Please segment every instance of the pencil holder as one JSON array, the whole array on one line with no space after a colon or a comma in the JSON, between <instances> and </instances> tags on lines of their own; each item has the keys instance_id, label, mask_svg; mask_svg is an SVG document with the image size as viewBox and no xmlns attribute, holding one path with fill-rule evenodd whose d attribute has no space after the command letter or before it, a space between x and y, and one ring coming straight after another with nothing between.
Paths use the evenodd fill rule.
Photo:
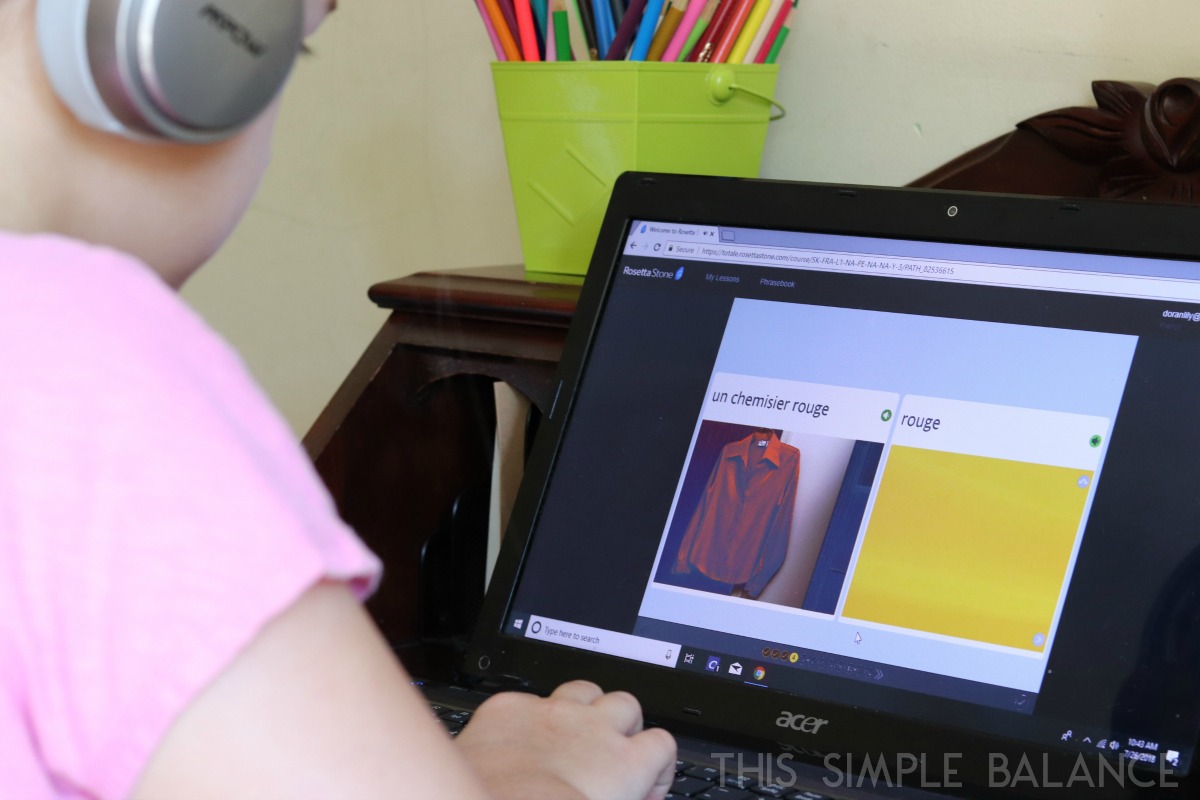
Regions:
<instances>
[{"instance_id":1,"label":"pencil holder","mask_svg":"<svg viewBox=\"0 0 1200 800\"><path fill-rule=\"evenodd\" d=\"M769 120L781 116L782 108L772 100L778 66L614 61L610 62L493 63L492 71L527 279L579 283L587 270L613 183L622 172L633 170L747 177L757 177Z\"/></svg>"}]
</instances>

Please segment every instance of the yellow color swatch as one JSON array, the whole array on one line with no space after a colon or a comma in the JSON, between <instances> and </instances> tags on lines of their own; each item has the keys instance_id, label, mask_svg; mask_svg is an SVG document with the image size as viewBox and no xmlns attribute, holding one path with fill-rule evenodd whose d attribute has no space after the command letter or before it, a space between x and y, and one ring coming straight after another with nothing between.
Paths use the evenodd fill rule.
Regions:
<instances>
[{"instance_id":1,"label":"yellow color swatch","mask_svg":"<svg viewBox=\"0 0 1200 800\"><path fill-rule=\"evenodd\" d=\"M1042 650L1054 613L1092 478L1091 471L896 446L891 449L843 612L845 616L905 628L1036 651Z\"/></svg>"}]
</instances>

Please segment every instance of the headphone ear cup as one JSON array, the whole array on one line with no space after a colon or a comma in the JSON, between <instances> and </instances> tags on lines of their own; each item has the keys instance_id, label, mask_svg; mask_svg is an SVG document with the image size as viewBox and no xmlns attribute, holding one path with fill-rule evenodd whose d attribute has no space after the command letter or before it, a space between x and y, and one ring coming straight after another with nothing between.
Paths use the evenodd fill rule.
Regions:
<instances>
[{"instance_id":1,"label":"headphone ear cup","mask_svg":"<svg viewBox=\"0 0 1200 800\"><path fill-rule=\"evenodd\" d=\"M38 43L44 67L56 94L81 122L99 130L123 134L133 134L107 107L96 86L88 61L87 29L90 3L86 0L36 0L36 26Z\"/></svg>"},{"instance_id":2,"label":"headphone ear cup","mask_svg":"<svg viewBox=\"0 0 1200 800\"><path fill-rule=\"evenodd\" d=\"M135 138L159 138L196 143L216 141L230 136L259 115L278 94L295 62L303 34L303 0L37 0L38 38L46 68L58 94L83 123Z\"/></svg>"}]
</instances>

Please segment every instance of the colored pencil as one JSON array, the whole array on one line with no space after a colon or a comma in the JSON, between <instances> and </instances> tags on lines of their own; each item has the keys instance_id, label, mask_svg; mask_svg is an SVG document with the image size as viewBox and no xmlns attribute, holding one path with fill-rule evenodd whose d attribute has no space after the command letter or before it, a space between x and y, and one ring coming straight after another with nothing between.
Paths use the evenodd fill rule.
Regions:
<instances>
[{"instance_id":1,"label":"colored pencil","mask_svg":"<svg viewBox=\"0 0 1200 800\"><path fill-rule=\"evenodd\" d=\"M635 61L645 61L653 38L655 29L661 17L664 4L664 0L649 0L635 39L628 60Z\"/></svg>"},{"instance_id":2,"label":"colored pencil","mask_svg":"<svg viewBox=\"0 0 1200 800\"><path fill-rule=\"evenodd\" d=\"M671 0L652 40L646 57L646 61L661 61L665 52L681 22L688 4L688 0ZM693 0L697 5L701 5L703 0Z\"/></svg>"},{"instance_id":3,"label":"colored pencil","mask_svg":"<svg viewBox=\"0 0 1200 800\"><path fill-rule=\"evenodd\" d=\"M708 3L707 0L693 0L688 6L667 47L661 57L662 61L675 61Z\"/></svg>"},{"instance_id":4,"label":"colored pencil","mask_svg":"<svg viewBox=\"0 0 1200 800\"><path fill-rule=\"evenodd\" d=\"M578 0L566 0L566 5L571 48L574 60L586 61L591 59L591 55L581 18Z\"/></svg>"},{"instance_id":5,"label":"colored pencil","mask_svg":"<svg viewBox=\"0 0 1200 800\"><path fill-rule=\"evenodd\" d=\"M798 5L798 0L791 0L790 4L786 3L774 19L768 33L755 58L754 63L765 63L773 45L781 30L786 24L792 11Z\"/></svg>"},{"instance_id":6,"label":"colored pencil","mask_svg":"<svg viewBox=\"0 0 1200 800\"><path fill-rule=\"evenodd\" d=\"M604 12L605 22L609 37L609 46L611 47L612 40L616 35L623 12L619 17L612 7L611 0L601 0L603 6L605 5Z\"/></svg>"},{"instance_id":7,"label":"colored pencil","mask_svg":"<svg viewBox=\"0 0 1200 800\"><path fill-rule=\"evenodd\" d=\"M547 30L548 0L531 0L531 8L533 13L535 25L540 39L546 36Z\"/></svg>"},{"instance_id":8,"label":"colored pencil","mask_svg":"<svg viewBox=\"0 0 1200 800\"><path fill-rule=\"evenodd\" d=\"M515 11L514 0L497 0L504 17L507 26L514 39L518 45L519 50L521 46L519 39L519 29Z\"/></svg>"},{"instance_id":9,"label":"colored pencil","mask_svg":"<svg viewBox=\"0 0 1200 800\"><path fill-rule=\"evenodd\" d=\"M752 43L758 31L762 26L773 0L756 0L752 5L749 15L746 19L727 58L728 63L740 64L744 61Z\"/></svg>"},{"instance_id":10,"label":"colored pencil","mask_svg":"<svg viewBox=\"0 0 1200 800\"><path fill-rule=\"evenodd\" d=\"M779 32L764 63L769 64L775 64L785 41L790 31L789 27L785 25Z\"/></svg>"},{"instance_id":11,"label":"colored pencil","mask_svg":"<svg viewBox=\"0 0 1200 800\"><path fill-rule=\"evenodd\" d=\"M501 61L507 60L507 56L501 43L494 24L489 16L482 0L474 0L482 17L487 32L495 53L496 60Z\"/></svg>"},{"instance_id":12,"label":"colored pencil","mask_svg":"<svg viewBox=\"0 0 1200 800\"><path fill-rule=\"evenodd\" d=\"M766 39L774 20L782 9L790 0L771 0L767 13L759 26L749 47L741 62L745 64L752 64Z\"/></svg>"},{"instance_id":13,"label":"colored pencil","mask_svg":"<svg viewBox=\"0 0 1200 800\"><path fill-rule=\"evenodd\" d=\"M551 13L553 23L551 27L554 32L554 40L556 51L556 60L561 61L572 61L572 48L570 40L570 33L568 13L566 9L564 0L554 0Z\"/></svg>"},{"instance_id":14,"label":"colored pencil","mask_svg":"<svg viewBox=\"0 0 1200 800\"><path fill-rule=\"evenodd\" d=\"M538 45L538 38L532 10L530 0L515 0L515 6L518 22L518 29L521 41L523 60L530 62L541 61Z\"/></svg>"},{"instance_id":15,"label":"colored pencil","mask_svg":"<svg viewBox=\"0 0 1200 800\"><path fill-rule=\"evenodd\" d=\"M689 23L686 15L684 21L676 35L676 41L687 25L691 27L679 48L675 51L676 43L674 40L664 55L664 60L682 62L686 60L694 48L697 42L707 28L720 0L705 0L701 12L694 22ZM669 57L674 52L674 58Z\"/></svg>"},{"instance_id":16,"label":"colored pencil","mask_svg":"<svg viewBox=\"0 0 1200 800\"><path fill-rule=\"evenodd\" d=\"M587 50L591 60L597 60L600 56L598 40L592 8L592 0L576 0L576 8L578 12L588 46Z\"/></svg>"},{"instance_id":17,"label":"colored pencil","mask_svg":"<svg viewBox=\"0 0 1200 800\"><path fill-rule=\"evenodd\" d=\"M531 0L541 57L545 60L554 60L547 58L546 45L552 33L552 21L549 10L550 0Z\"/></svg>"},{"instance_id":18,"label":"colored pencil","mask_svg":"<svg viewBox=\"0 0 1200 800\"><path fill-rule=\"evenodd\" d=\"M500 41L507 60L512 61L522 61L520 49L516 43L511 30L508 26L498 0L483 0L484 5L493 24L495 30Z\"/></svg>"},{"instance_id":19,"label":"colored pencil","mask_svg":"<svg viewBox=\"0 0 1200 800\"><path fill-rule=\"evenodd\" d=\"M706 62L711 61L712 52L718 39L722 34L731 14L741 0L721 0L703 34L696 43L687 60L694 62Z\"/></svg>"},{"instance_id":20,"label":"colored pencil","mask_svg":"<svg viewBox=\"0 0 1200 800\"><path fill-rule=\"evenodd\" d=\"M619 60L624 59L631 42L637 32L639 24L645 15L648 0L633 0L625 13L621 25L614 38L612 43L605 56L605 60Z\"/></svg>"},{"instance_id":21,"label":"colored pencil","mask_svg":"<svg viewBox=\"0 0 1200 800\"><path fill-rule=\"evenodd\" d=\"M689 56L696 50L699 39L703 36L706 31L710 21L706 19L701 19L696 25L677 57L676 61L680 63L692 60Z\"/></svg>"},{"instance_id":22,"label":"colored pencil","mask_svg":"<svg viewBox=\"0 0 1200 800\"><path fill-rule=\"evenodd\" d=\"M612 12L612 17L614 21L614 30L619 29L624 17L628 4L622 2L622 0L609 0L610 7Z\"/></svg>"},{"instance_id":23,"label":"colored pencil","mask_svg":"<svg viewBox=\"0 0 1200 800\"><path fill-rule=\"evenodd\" d=\"M757 0L739 0L729 21L714 44L710 60L715 63L726 63L739 35Z\"/></svg>"},{"instance_id":24,"label":"colored pencil","mask_svg":"<svg viewBox=\"0 0 1200 800\"><path fill-rule=\"evenodd\" d=\"M540 41L543 53L543 60L549 62L559 61L558 52L556 45L556 32L552 15L552 10L549 3L547 5L547 12L548 16L546 30Z\"/></svg>"},{"instance_id":25,"label":"colored pencil","mask_svg":"<svg viewBox=\"0 0 1200 800\"><path fill-rule=\"evenodd\" d=\"M607 53L614 37L616 32L612 18L611 7L607 0L592 0L592 9L596 27L598 53Z\"/></svg>"}]
</instances>

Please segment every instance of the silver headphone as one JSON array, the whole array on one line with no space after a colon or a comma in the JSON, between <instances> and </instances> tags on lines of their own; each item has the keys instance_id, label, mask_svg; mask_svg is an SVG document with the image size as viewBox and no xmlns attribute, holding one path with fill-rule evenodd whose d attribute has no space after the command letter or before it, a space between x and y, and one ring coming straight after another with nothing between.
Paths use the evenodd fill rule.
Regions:
<instances>
[{"instance_id":1,"label":"silver headphone","mask_svg":"<svg viewBox=\"0 0 1200 800\"><path fill-rule=\"evenodd\" d=\"M84 124L136 139L163 139L192 143L213 142L230 136L259 115L281 89L293 65L303 37L304 0L37 0L37 33L43 62L58 96Z\"/></svg>"}]
</instances>

